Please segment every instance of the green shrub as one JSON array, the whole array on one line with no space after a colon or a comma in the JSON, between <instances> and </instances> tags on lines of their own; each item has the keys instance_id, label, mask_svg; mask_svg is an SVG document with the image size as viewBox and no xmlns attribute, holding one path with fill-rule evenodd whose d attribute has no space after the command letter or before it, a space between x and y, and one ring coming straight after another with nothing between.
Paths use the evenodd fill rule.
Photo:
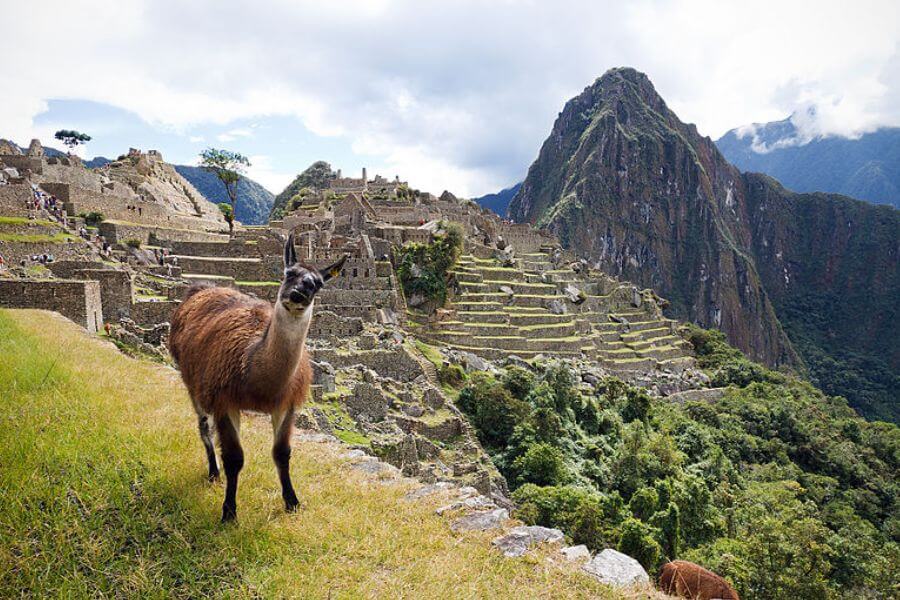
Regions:
<instances>
[{"instance_id":1,"label":"green shrub","mask_svg":"<svg viewBox=\"0 0 900 600\"><path fill-rule=\"evenodd\" d=\"M511 435L516 425L527 416L528 408L526 404L516 399L492 377L484 373L475 373L470 379L468 384L460 393L457 403L458 407L466 413L477 430L480 441L487 446L502 447Z\"/></svg>"},{"instance_id":2,"label":"green shrub","mask_svg":"<svg viewBox=\"0 0 900 600\"><path fill-rule=\"evenodd\" d=\"M660 534L657 529L643 523L637 519L629 518L622 525L618 547L619 551L635 559L650 572L655 572L662 556L662 550L655 538Z\"/></svg>"},{"instance_id":3,"label":"green shrub","mask_svg":"<svg viewBox=\"0 0 900 600\"><path fill-rule=\"evenodd\" d=\"M557 448L545 443L538 443L530 446L523 455L514 460L512 467L518 474L517 481L521 483L531 483L543 486L552 486L559 485L569 482L570 476L565 465L562 452Z\"/></svg>"},{"instance_id":4,"label":"green shrub","mask_svg":"<svg viewBox=\"0 0 900 600\"><path fill-rule=\"evenodd\" d=\"M131 238L124 241L125 245L129 247L134 248L136 249L142 247L142 243L140 239Z\"/></svg>"},{"instance_id":5,"label":"green shrub","mask_svg":"<svg viewBox=\"0 0 900 600\"><path fill-rule=\"evenodd\" d=\"M466 380L466 376L465 372L461 366L457 364L447 364L440 367L438 371L438 376L439 382L454 388L458 388L463 385Z\"/></svg>"},{"instance_id":6,"label":"green shrub","mask_svg":"<svg viewBox=\"0 0 900 600\"><path fill-rule=\"evenodd\" d=\"M464 240L464 234L461 227L455 223L444 225L444 232L428 244L409 243L398 249L395 258L398 276L407 298L420 294L427 300L443 305L447 296L447 281L449 272L456 263L462 252Z\"/></svg>"}]
</instances>

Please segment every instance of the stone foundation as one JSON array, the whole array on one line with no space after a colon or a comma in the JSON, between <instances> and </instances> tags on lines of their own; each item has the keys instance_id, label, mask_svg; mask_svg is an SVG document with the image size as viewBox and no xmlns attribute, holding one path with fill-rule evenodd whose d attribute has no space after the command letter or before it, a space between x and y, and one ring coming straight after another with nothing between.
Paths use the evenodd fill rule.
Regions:
<instances>
[{"instance_id":1,"label":"stone foundation","mask_svg":"<svg viewBox=\"0 0 900 600\"><path fill-rule=\"evenodd\" d=\"M51 280L16 280L0 280L0 308L26 308L56 311L93 333L97 332L103 324L103 316L100 285L97 281Z\"/></svg>"}]
</instances>

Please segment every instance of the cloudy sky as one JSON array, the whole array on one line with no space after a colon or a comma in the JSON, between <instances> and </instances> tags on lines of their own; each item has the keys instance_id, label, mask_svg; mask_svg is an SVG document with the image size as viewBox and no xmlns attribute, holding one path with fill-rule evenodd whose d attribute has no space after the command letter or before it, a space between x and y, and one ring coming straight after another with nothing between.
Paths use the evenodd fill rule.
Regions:
<instances>
[{"instance_id":1,"label":"cloudy sky","mask_svg":"<svg viewBox=\"0 0 900 600\"><path fill-rule=\"evenodd\" d=\"M48 141L58 128L76 128L95 137L82 154L114 157L131 147L160 149L169 162L192 163L205 146L227 147L252 157L251 175L276 193L313 160L323 159L351 174L365 166L388 177L398 174L416 187L438 193L445 188L465 197L495 191L522 179L563 104L612 66L632 66L647 73L673 110L713 139L734 127L784 118L798 109L816 108L816 117L799 123L809 135L856 135L884 125L900 125L900 1L712 1L422 1L178 1L0 0L5 53L0 76L0 135L25 145L33 136Z\"/></svg>"}]
</instances>

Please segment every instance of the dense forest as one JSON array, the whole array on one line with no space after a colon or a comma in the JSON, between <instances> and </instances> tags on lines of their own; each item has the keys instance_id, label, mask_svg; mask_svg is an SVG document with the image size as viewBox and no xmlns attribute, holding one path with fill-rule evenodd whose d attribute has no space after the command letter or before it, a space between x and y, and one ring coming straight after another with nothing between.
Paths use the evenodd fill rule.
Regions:
<instances>
[{"instance_id":1,"label":"dense forest","mask_svg":"<svg viewBox=\"0 0 900 600\"><path fill-rule=\"evenodd\" d=\"M744 599L859 597L896 597L900 583L900 525L896 475L900 461L900 429L889 423L864 421L840 397L829 397L805 381L762 367L728 345L720 332L691 328L686 332L714 386L725 388L721 400L677 403L653 397L612 377L595 386L583 384L568 364L549 360L531 370L510 364L499 374L476 373L462 383L458 402L478 431L479 438L509 483L522 521L562 528L572 541L597 549L614 547L636 558L653 574L666 559L680 558L695 561L730 579Z\"/></svg>"}]
</instances>

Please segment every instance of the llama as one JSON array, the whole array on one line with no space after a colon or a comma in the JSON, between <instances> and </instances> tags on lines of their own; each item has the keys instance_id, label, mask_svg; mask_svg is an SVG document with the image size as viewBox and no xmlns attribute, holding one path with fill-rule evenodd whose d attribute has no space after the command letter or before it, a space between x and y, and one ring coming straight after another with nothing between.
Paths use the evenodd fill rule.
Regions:
<instances>
[{"instance_id":1,"label":"llama","mask_svg":"<svg viewBox=\"0 0 900 600\"><path fill-rule=\"evenodd\" d=\"M239 437L241 410L251 410L271 415L274 438L272 454L279 475L286 511L294 512L299 503L290 478L289 465L291 450L290 442L295 410L306 400L312 375L305 343L313 311L314 298L325 282L340 273L347 256L322 270L297 263L293 233L284 245L284 276L274 306L229 288L197 286L190 288L172 316L169 343L171 353L178 366L198 417L198 428L208 461L210 481L218 480L219 474L212 438L212 425L217 433L226 480L226 488L222 511L222 522L235 520L238 476L245 461Z\"/></svg>"},{"instance_id":2,"label":"llama","mask_svg":"<svg viewBox=\"0 0 900 600\"><path fill-rule=\"evenodd\" d=\"M676 595L693 600L710 600L714 599L729 600L739 600L738 594L724 578L694 563L681 560L666 563L662 568L659 581L660 589L667 594Z\"/></svg>"}]
</instances>

